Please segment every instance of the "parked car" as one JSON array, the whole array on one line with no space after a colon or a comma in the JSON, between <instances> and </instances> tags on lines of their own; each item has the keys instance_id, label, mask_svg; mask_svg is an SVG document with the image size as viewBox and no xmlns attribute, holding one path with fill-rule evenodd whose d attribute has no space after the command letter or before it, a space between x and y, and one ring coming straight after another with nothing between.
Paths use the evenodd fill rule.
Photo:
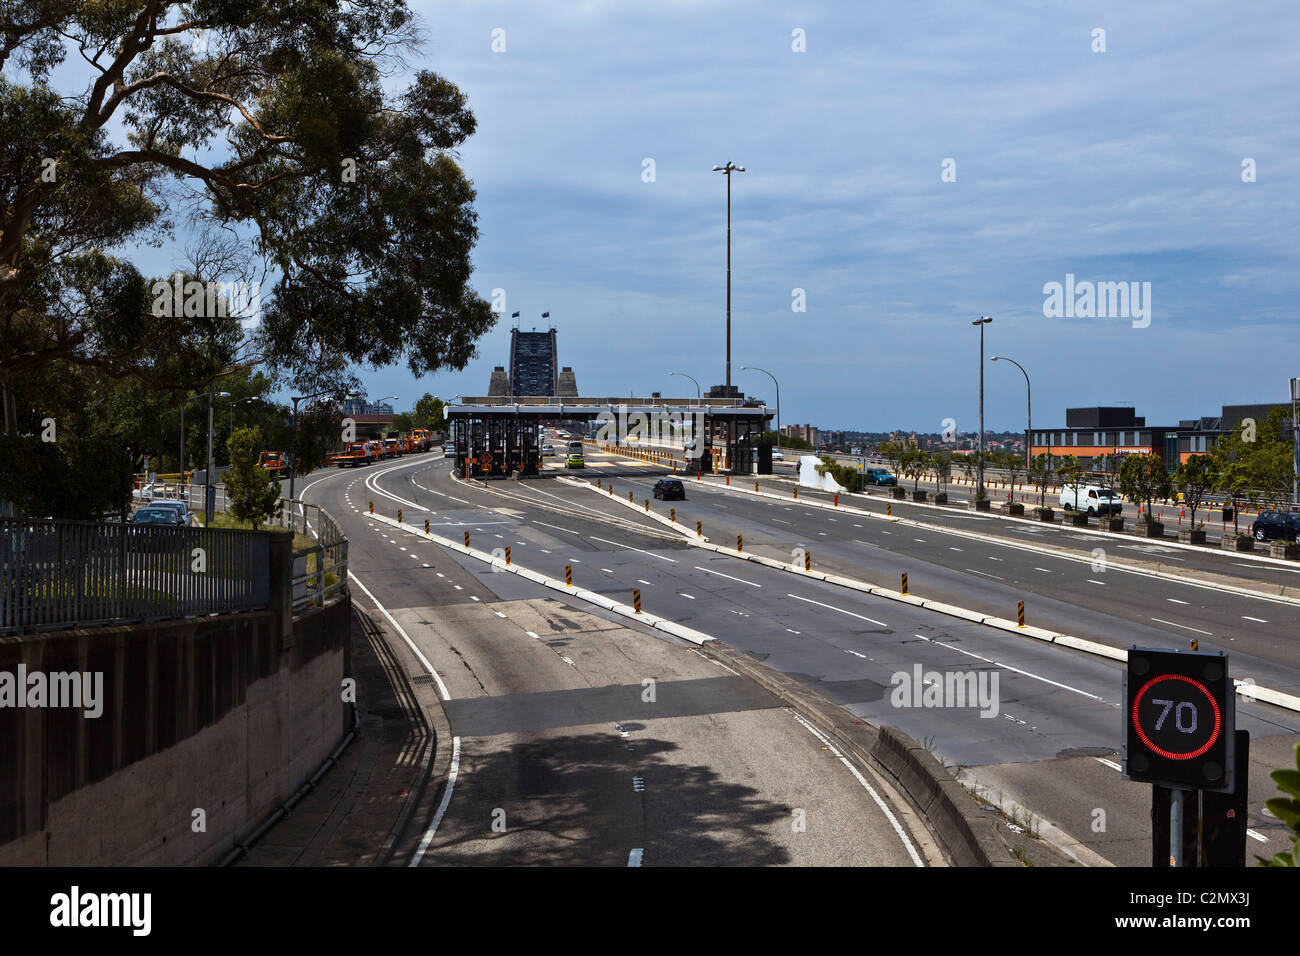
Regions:
<instances>
[{"instance_id":1,"label":"parked car","mask_svg":"<svg viewBox=\"0 0 1300 956\"><path fill-rule=\"evenodd\" d=\"M177 510L169 507L155 507L151 505L137 511L132 517L130 523L134 525L180 526L184 524Z\"/></svg>"},{"instance_id":2,"label":"parked car","mask_svg":"<svg viewBox=\"0 0 1300 956\"><path fill-rule=\"evenodd\" d=\"M1113 490L1099 485L1082 484L1063 487L1059 497L1061 507L1067 510L1086 511L1087 515L1098 514L1120 514L1122 510L1122 502L1120 496Z\"/></svg>"},{"instance_id":3,"label":"parked car","mask_svg":"<svg viewBox=\"0 0 1300 956\"><path fill-rule=\"evenodd\" d=\"M775 450L772 452L771 459L774 461L784 461L784 454L780 451Z\"/></svg>"},{"instance_id":4,"label":"parked car","mask_svg":"<svg viewBox=\"0 0 1300 956\"><path fill-rule=\"evenodd\" d=\"M1280 539L1294 542L1300 534L1300 512L1287 512L1271 510L1261 512L1252 524L1251 530L1255 539L1261 541Z\"/></svg>"},{"instance_id":5,"label":"parked car","mask_svg":"<svg viewBox=\"0 0 1300 956\"><path fill-rule=\"evenodd\" d=\"M863 483L868 485L885 486L896 486L898 482L897 477L886 469L882 468L867 468L862 474Z\"/></svg>"},{"instance_id":6,"label":"parked car","mask_svg":"<svg viewBox=\"0 0 1300 956\"><path fill-rule=\"evenodd\" d=\"M175 499L162 499L156 498L151 500L146 510L154 510L170 508L178 514L181 524L187 526L194 524L194 520L186 502ZM153 522L140 522L144 524Z\"/></svg>"},{"instance_id":7,"label":"parked car","mask_svg":"<svg viewBox=\"0 0 1300 956\"><path fill-rule=\"evenodd\" d=\"M566 463L566 468L585 468L585 462L582 454L578 453L571 453L567 456Z\"/></svg>"},{"instance_id":8,"label":"parked car","mask_svg":"<svg viewBox=\"0 0 1300 956\"><path fill-rule=\"evenodd\" d=\"M656 499L667 500L685 500L684 484L678 479L670 478L665 478L657 481L653 489L653 495Z\"/></svg>"}]
</instances>

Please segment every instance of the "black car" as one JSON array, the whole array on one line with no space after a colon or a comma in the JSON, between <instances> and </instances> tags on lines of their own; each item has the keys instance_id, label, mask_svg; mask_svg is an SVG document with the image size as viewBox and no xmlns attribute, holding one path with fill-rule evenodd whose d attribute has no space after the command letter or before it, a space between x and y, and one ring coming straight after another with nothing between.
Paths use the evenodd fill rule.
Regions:
<instances>
[{"instance_id":1,"label":"black car","mask_svg":"<svg viewBox=\"0 0 1300 956\"><path fill-rule=\"evenodd\" d=\"M1252 525L1252 534L1256 540L1263 541L1281 538L1290 541L1295 541L1300 533L1300 512L1288 512L1268 510L1261 512Z\"/></svg>"},{"instance_id":2,"label":"black car","mask_svg":"<svg viewBox=\"0 0 1300 956\"><path fill-rule=\"evenodd\" d=\"M656 482L653 489L654 498L665 500L685 500L685 493L683 484L679 479L665 478Z\"/></svg>"}]
</instances>

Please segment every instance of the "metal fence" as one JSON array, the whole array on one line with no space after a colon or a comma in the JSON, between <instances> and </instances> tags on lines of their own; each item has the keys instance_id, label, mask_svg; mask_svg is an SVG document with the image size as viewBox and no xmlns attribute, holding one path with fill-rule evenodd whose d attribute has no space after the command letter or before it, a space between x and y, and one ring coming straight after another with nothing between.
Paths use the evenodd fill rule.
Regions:
<instances>
[{"instance_id":1,"label":"metal fence","mask_svg":"<svg viewBox=\"0 0 1300 956\"><path fill-rule=\"evenodd\" d=\"M322 506L281 499L279 512L272 521L275 525L314 539L315 545L293 550L292 589L292 608L297 612L309 607L319 606L334 595L347 593L348 542L334 518Z\"/></svg>"},{"instance_id":2,"label":"metal fence","mask_svg":"<svg viewBox=\"0 0 1300 956\"><path fill-rule=\"evenodd\" d=\"M0 518L0 634L27 630L115 624L251 610L269 606L270 561L268 536L248 531L138 525L109 522Z\"/></svg>"}]
</instances>

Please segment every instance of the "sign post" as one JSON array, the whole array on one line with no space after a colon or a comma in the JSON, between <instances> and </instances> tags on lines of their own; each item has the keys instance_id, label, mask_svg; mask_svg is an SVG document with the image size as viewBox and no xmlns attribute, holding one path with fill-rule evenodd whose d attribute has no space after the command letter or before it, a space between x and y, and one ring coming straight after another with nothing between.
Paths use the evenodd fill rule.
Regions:
<instances>
[{"instance_id":1,"label":"sign post","mask_svg":"<svg viewBox=\"0 0 1300 956\"><path fill-rule=\"evenodd\" d=\"M1173 866L1197 866L1200 847L1200 806L1202 793L1233 794L1247 785L1236 753L1239 736L1235 728L1235 689L1228 671L1228 656L1221 652L1176 651L1133 647L1128 651L1128 668L1124 676L1123 776L1130 781L1153 783L1153 860ZM1228 817L1244 828L1243 814Z\"/></svg>"}]
</instances>

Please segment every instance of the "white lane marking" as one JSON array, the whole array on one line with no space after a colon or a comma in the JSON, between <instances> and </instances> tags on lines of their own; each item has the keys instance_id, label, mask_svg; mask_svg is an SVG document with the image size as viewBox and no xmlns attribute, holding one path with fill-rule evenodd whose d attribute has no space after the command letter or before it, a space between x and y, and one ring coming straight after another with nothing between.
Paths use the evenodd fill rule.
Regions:
<instances>
[{"instance_id":1,"label":"white lane marking","mask_svg":"<svg viewBox=\"0 0 1300 956\"><path fill-rule=\"evenodd\" d=\"M992 556L988 556L989 560L1001 562L1003 559Z\"/></svg>"},{"instance_id":2,"label":"white lane marking","mask_svg":"<svg viewBox=\"0 0 1300 956\"><path fill-rule=\"evenodd\" d=\"M533 519L535 523L546 527L576 535L580 532L570 529L564 528Z\"/></svg>"},{"instance_id":3,"label":"white lane marking","mask_svg":"<svg viewBox=\"0 0 1300 956\"><path fill-rule=\"evenodd\" d=\"M503 619L507 616L503 613L498 611L494 612L499 618L503 618Z\"/></svg>"},{"instance_id":4,"label":"white lane marking","mask_svg":"<svg viewBox=\"0 0 1300 956\"><path fill-rule=\"evenodd\" d=\"M1039 567L1035 567L1035 570L1046 573L1054 573L1050 569L1046 569Z\"/></svg>"},{"instance_id":5,"label":"white lane marking","mask_svg":"<svg viewBox=\"0 0 1300 956\"><path fill-rule=\"evenodd\" d=\"M1005 578L999 576L984 572L979 571L975 569L966 568L967 571L984 576L990 577L999 580L1005 580Z\"/></svg>"},{"instance_id":6,"label":"white lane marking","mask_svg":"<svg viewBox=\"0 0 1300 956\"><path fill-rule=\"evenodd\" d=\"M605 568L601 568L602 572L613 574L614 572L610 569Z\"/></svg>"},{"instance_id":7,"label":"white lane marking","mask_svg":"<svg viewBox=\"0 0 1300 956\"><path fill-rule=\"evenodd\" d=\"M422 567L424 568L428 568L432 567L430 565L426 563L422 563ZM439 574L440 578L443 575Z\"/></svg>"},{"instance_id":8,"label":"white lane marking","mask_svg":"<svg viewBox=\"0 0 1300 956\"><path fill-rule=\"evenodd\" d=\"M572 563L582 563L579 559L573 558L572 557L568 560Z\"/></svg>"},{"instance_id":9,"label":"white lane marking","mask_svg":"<svg viewBox=\"0 0 1300 956\"><path fill-rule=\"evenodd\" d=\"M858 528L862 528L863 526L859 524L854 524L854 527Z\"/></svg>"},{"instance_id":10,"label":"white lane marking","mask_svg":"<svg viewBox=\"0 0 1300 956\"><path fill-rule=\"evenodd\" d=\"M628 867L642 867L643 848L635 848L630 851L628 861Z\"/></svg>"},{"instance_id":11,"label":"white lane marking","mask_svg":"<svg viewBox=\"0 0 1300 956\"><path fill-rule=\"evenodd\" d=\"M1054 681L1041 676L960 648L941 641L932 641L937 645L1014 672L1040 681L1056 687L1070 691L1097 701L1103 701L1104 698L1059 682Z\"/></svg>"},{"instance_id":12,"label":"white lane marking","mask_svg":"<svg viewBox=\"0 0 1300 956\"><path fill-rule=\"evenodd\" d=\"M693 595L683 592L676 592L681 596L693 600L697 599Z\"/></svg>"},{"instance_id":13,"label":"white lane marking","mask_svg":"<svg viewBox=\"0 0 1300 956\"><path fill-rule=\"evenodd\" d=\"M773 517L773 521L789 525L792 523L784 520L785 519L774 518Z\"/></svg>"},{"instance_id":14,"label":"white lane marking","mask_svg":"<svg viewBox=\"0 0 1300 956\"><path fill-rule=\"evenodd\" d=\"M800 631L789 628L786 628L786 631L793 634L800 635L801 633Z\"/></svg>"},{"instance_id":15,"label":"white lane marking","mask_svg":"<svg viewBox=\"0 0 1300 956\"><path fill-rule=\"evenodd\" d=\"M1170 598L1165 598L1169 602L1174 603L1182 605L1187 605L1189 602L1178 599Z\"/></svg>"},{"instance_id":16,"label":"white lane marking","mask_svg":"<svg viewBox=\"0 0 1300 956\"><path fill-rule=\"evenodd\" d=\"M676 559L667 558L638 548L594 536L590 536L591 540L597 541L632 550L671 563L678 563Z\"/></svg>"},{"instance_id":17,"label":"white lane marking","mask_svg":"<svg viewBox=\"0 0 1300 956\"><path fill-rule=\"evenodd\" d=\"M1242 614L1242 618L1248 620L1255 622L1262 623L1269 623L1268 621L1254 617L1243 615Z\"/></svg>"},{"instance_id":18,"label":"white lane marking","mask_svg":"<svg viewBox=\"0 0 1300 956\"><path fill-rule=\"evenodd\" d=\"M1122 766L1119 764L1106 758L1096 757L1095 760L1103 765L1108 767L1118 772L1122 772Z\"/></svg>"},{"instance_id":19,"label":"white lane marking","mask_svg":"<svg viewBox=\"0 0 1300 956\"><path fill-rule=\"evenodd\" d=\"M458 585L454 585L455 590L463 590L462 586Z\"/></svg>"},{"instance_id":20,"label":"white lane marking","mask_svg":"<svg viewBox=\"0 0 1300 956\"><path fill-rule=\"evenodd\" d=\"M441 572L436 572L436 574L439 578L443 578L446 576Z\"/></svg>"},{"instance_id":21,"label":"white lane marking","mask_svg":"<svg viewBox=\"0 0 1300 956\"><path fill-rule=\"evenodd\" d=\"M1090 583L1105 586L1105 582L1093 579L1085 579Z\"/></svg>"},{"instance_id":22,"label":"white lane marking","mask_svg":"<svg viewBox=\"0 0 1300 956\"><path fill-rule=\"evenodd\" d=\"M914 538L913 540L916 542L922 543L926 543L926 539Z\"/></svg>"},{"instance_id":23,"label":"white lane marking","mask_svg":"<svg viewBox=\"0 0 1300 956\"><path fill-rule=\"evenodd\" d=\"M532 631L526 631L525 633L531 638L536 640L540 638L538 634Z\"/></svg>"},{"instance_id":24,"label":"white lane marking","mask_svg":"<svg viewBox=\"0 0 1300 956\"><path fill-rule=\"evenodd\" d=\"M1169 621L1162 619L1151 617L1151 620L1188 630L1207 635L1212 635L1212 632L1207 631Z\"/></svg>"},{"instance_id":25,"label":"white lane marking","mask_svg":"<svg viewBox=\"0 0 1300 956\"><path fill-rule=\"evenodd\" d=\"M643 579L637 579L638 583L640 583L644 584L648 586L653 586L652 583Z\"/></svg>"},{"instance_id":26,"label":"white lane marking","mask_svg":"<svg viewBox=\"0 0 1300 956\"><path fill-rule=\"evenodd\" d=\"M471 596L471 600L476 602L480 602L482 600L476 596Z\"/></svg>"},{"instance_id":27,"label":"white lane marking","mask_svg":"<svg viewBox=\"0 0 1300 956\"><path fill-rule=\"evenodd\" d=\"M461 740L460 736L454 736L452 740L453 747L447 783L439 806L408 866L413 867L418 866L433 838L449 806L458 776ZM374 596L353 572L348 571L349 578L356 583L393 626L434 680L444 701L451 699L447 687L428 659L392 615Z\"/></svg>"},{"instance_id":28,"label":"white lane marking","mask_svg":"<svg viewBox=\"0 0 1300 956\"><path fill-rule=\"evenodd\" d=\"M872 623L882 627L888 627L886 623L837 607L793 594L788 594L786 596L802 601L837 611L846 615L861 619Z\"/></svg>"},{"instance_id":29,"label":"white lane marking","mask_svg":"<svg viewBox=\"0 0 1300 956\"><path fill-rule=\"evenodd\" d=\"M963 550L963 549L955 547L950 546L949 550L960 552L964 551Z\"/></svg>"},{"instance_id":30,"label":"white lane marking","mask_svg":"<svg viewBox=\"0 0 1300 956\"><path fill-rule=\"evenodd\" d=\"M846 649L846 653L856 656L863 659L869 659L866 655L856 651Z\"/></svg>"},{"instance_id":31,"label":"white lane marking","mask_svg":"<svg viewBox=\"0 0 1300 956\"><path fill-rule=\"evenodd\" d=\"M890 823L904 845L914 864L919 867L924 867L924 862L915 848L912 841L886 803L853 764L848 761L831 742L812 725L794 711L786 709L792 716L826 747L828 751L846 767L868 793Z\"/></svg>"},{"instance_id":32,"label":"white lane marking","mask_svg":"<svg viewBox=\"0 0 1300 956\"><path fill-rule=\"evenodd\" d=\"M726 578L758 588L762 588L762 585L705 568L701 566L694 566L695 569Z\"/></svg>"}]
</instances>

